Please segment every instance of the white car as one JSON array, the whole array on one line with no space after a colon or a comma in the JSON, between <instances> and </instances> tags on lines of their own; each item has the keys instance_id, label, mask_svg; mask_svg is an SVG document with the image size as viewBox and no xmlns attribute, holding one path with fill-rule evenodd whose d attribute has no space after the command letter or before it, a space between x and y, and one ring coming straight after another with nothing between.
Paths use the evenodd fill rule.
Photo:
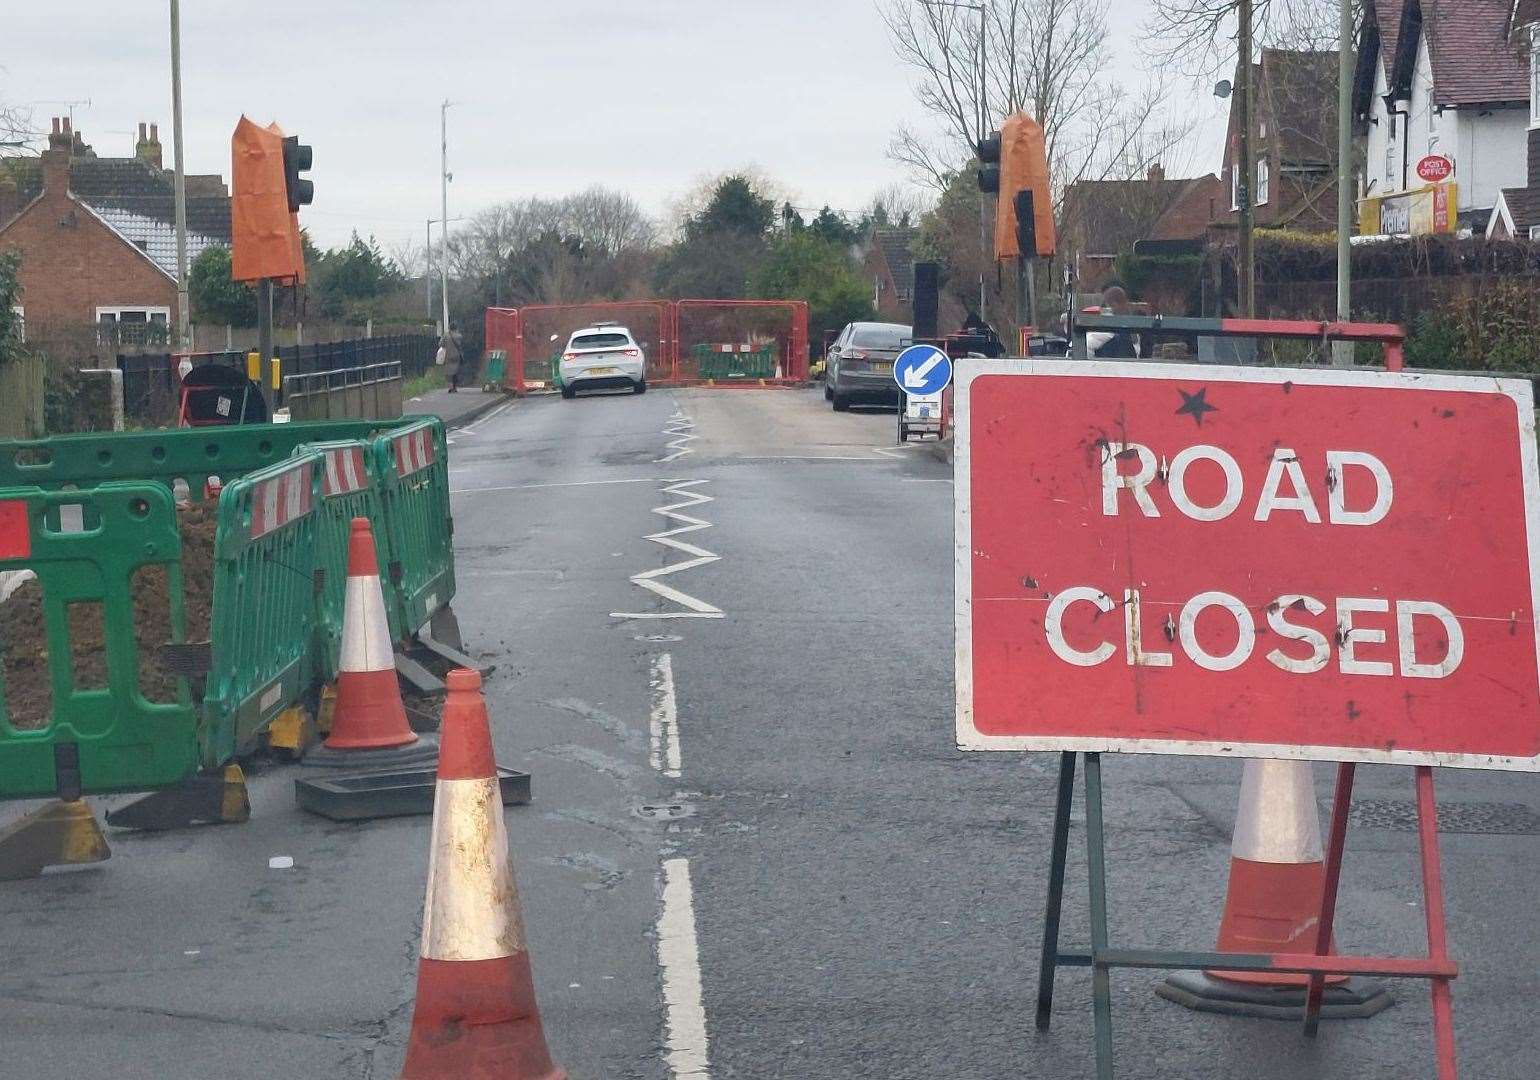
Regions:
<instances>
[{"instance_id":1,"label":"white car","mask_svg":"<svg viewBox=\"0 0 1540 1080\"><path fill-rule=\"evenodd\" d=\"M556 367L556 376L563 398L572 399L578 390L629 388L638 394L646 392L645 355L628 328L612 323L599 323L576 331L571 335Z\"/></svg>"}]
</instances>

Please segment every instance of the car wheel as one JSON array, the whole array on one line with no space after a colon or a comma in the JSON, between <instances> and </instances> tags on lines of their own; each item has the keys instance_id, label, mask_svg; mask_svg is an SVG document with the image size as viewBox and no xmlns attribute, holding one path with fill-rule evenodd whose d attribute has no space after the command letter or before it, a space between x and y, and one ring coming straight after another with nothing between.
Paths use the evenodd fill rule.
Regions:
<instances>
[{"instance_id":1,"label":"car wheel","mask_svg":"<svg viewBox=\"0 0 1540 1080\"><path fill-rule=\"evenodd\" d=\"M569 400L573 399L575 395L575 390L569 386L563 386L561 389L561 394L564 399Z\"/></svg>"},{"instance_id":2,"label":"car wheel","mask_svg":"<svg viewBox=\"0 0 1540 1080\"><path fill-rule=\"evenodd\" d=\"M642 394L646 392L647 385L644 379L643 381L636 383L633 388L633 392L636 394Z\"/></svg>"},{"instance_id":3,"label":"car wheel","mask_svg":"<svg viewBox=\"0 0 1540 1080\"><path fill-rule=\"evenodd\" d=\"M836 393L831 397L833 410L837 412L844 412L849 411L851 404L847 396Z\"/></svg>"},{"instance_id":4,"label":"car wheel","mask_svg":"<svg viewBox=\"0 0 1540 1080\"><path fill-rule=\"evenodd\" d=\"M824 388L824 397L826 401L833 401L833 391L832 387L826 384Z\"/></svg>"}]
</instances>

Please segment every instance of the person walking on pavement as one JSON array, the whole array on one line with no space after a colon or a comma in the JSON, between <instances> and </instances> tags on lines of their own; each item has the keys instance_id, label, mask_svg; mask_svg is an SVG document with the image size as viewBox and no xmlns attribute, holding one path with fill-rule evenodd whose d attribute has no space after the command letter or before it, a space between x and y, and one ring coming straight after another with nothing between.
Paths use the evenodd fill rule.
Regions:
<instances>
[{"instance_id":1,"label":"person walking on pavement","mask_svg":"<svg viewBox=\"0 0 1540 1080\"><path fill-rule=\"evenodd\" d=\"M435 359L436 365L445 367L449 385L448 393L457 393L463 359L458 332L452 327L441 340Z\"/></svg>"}]
</instances>

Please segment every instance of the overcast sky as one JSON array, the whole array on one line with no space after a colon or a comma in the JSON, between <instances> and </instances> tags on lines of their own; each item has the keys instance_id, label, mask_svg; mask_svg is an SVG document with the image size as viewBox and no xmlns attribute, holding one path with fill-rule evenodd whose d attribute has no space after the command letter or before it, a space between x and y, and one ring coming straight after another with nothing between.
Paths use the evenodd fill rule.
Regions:
<instances>
[{"instance_id":1,"label":"overcast sky","mask_svg":"<svg viewBox=\"0 0 1540 1080\"><path fill-rule=\"evenodd\" d=\"M183 67L188 170L229 174L229 136L242 112L263 123L274 120L315 147L317 199L301 218L323 246L344 242L353 226L388 245L422 237L426 218L438 216L438 102L450 98L451 217L519 195L556 195L596 183L627 190L658 215L701 176L752 163L782 182L801 204L859 210L878 189L905 176L884 154L895 125L923 120L913 100L911 72L895 62L874 0L518 0L498 4L479 0L272 0L257 6L235 0L182 0ZM159 121L168 167L172 161L167 3L76 0L59 9L33 4L7 12L0 61L0 100L31 108L40 127L75 99L75 125L100 155L130 155L137 121ZM1111 0L1120 71L1133 68L1147 0ZM1181 103L1206 119L1193 168L1215 169L1222 135L1217 101L1194 91Z\"/></svg>"}]
</instances>

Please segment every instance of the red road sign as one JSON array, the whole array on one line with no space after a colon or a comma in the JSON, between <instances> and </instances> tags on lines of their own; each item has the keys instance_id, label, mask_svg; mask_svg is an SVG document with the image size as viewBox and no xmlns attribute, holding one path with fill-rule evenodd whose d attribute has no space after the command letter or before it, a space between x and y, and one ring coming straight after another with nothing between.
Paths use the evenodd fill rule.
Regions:
<instances>
[{"instance_id":1,"label":"red road sign","mask_svg":"<svg viewBox=\"0 0 1540 1080\"><path fill-rule=\"evenodd\" d=\"M1438 154L1432 154L1423 157L1418 162L1416 168L1417 176L1428 183L1438 183L1450 179L1454 173L1454 161L1446 156Z\"/></svg>"},{"instance_id":2,"label":"red road sign","mask_svg":"<svg viewBox=\"0 0 1540 1080\"><path fill-rule=\"evenodd\" d=\"M1532 387L1525 380L1353 371L1019 360L960 364L957 382L957 731L963 749L1069 750L1281 757L1540 770L1540 662L1537 658L1537 507L1540 502Z\"/></svg>"}]
</instances>

